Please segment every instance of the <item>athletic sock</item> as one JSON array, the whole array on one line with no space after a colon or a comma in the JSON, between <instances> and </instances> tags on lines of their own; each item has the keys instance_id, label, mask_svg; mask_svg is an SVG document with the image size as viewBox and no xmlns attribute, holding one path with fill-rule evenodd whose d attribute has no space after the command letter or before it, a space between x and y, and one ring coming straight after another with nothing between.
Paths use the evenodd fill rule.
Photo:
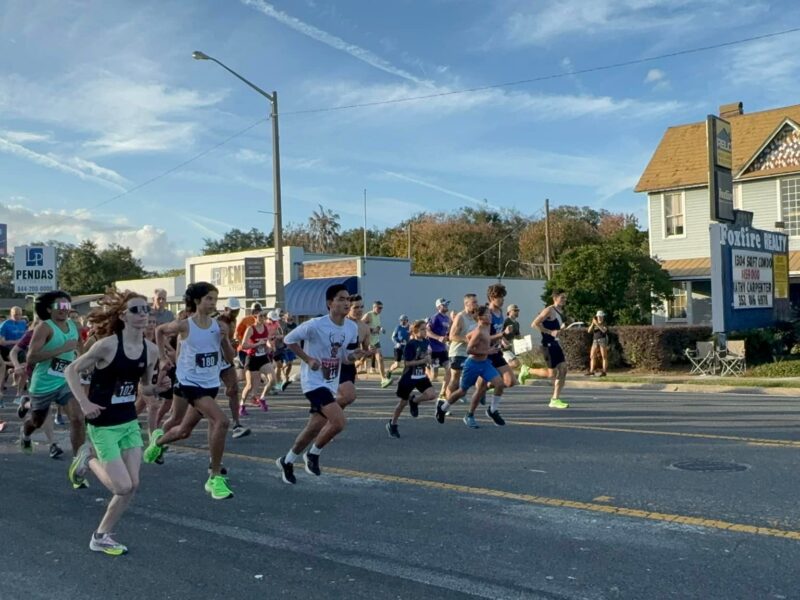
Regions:
<instances>
[{"instance_id":1,"label":"athletic sock","mask_svg":"<svg viewBox=\"0 0 800 600\"><path fill-rule=\"evenodd\" d=\"M449 402L448 401L444 401L441 408L442 408L442 410L446 412L449 408L451 406Z\"/></svg>"},{"instance_id":2,"label":"athletic sock","mask_svg":"<svg viewBox=\"0 0 800 600\"><path fill-rule=\"evenodd\" d=\"M296 455L291 449L285 456L284 458L284 462L288 464L294 463L298 457L297 453Z\"/></svg>"},{"instance_id":3,"label":"athletic sock","mask_svg":"<svg viewBox=\"0 0 800 600\"><path fill-rule=\"evenodd\" d=\"M501 396L493 395L491 402L491 412L497 412L500 403L502 399L502 397Z\"/></svg>"},{"instance_id":4,"label":"athletic sock","mask_svg":"<svg viewBox=\"0 0 800 600\"><path fill-rule=\"evenodd\" d=\"M315 444L313 444L311 449L308 452L309 454L320 455L322 451L322 448L320 448Z\"/></svg>"}]
</instances>

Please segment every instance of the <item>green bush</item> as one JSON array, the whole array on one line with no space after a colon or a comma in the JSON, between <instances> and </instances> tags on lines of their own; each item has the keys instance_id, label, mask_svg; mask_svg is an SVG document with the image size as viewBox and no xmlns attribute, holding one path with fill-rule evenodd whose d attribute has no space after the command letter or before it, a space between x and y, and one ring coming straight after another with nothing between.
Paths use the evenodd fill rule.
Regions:
<instances>
[{"instance_id":1,"label":"green bush","mask_svg":"<svg viewBox=\"0 0 800 600\"><path fill-rule=\"evenodd\" d=\"M753 377L800 377L800 358L794 358L777 362L762 364L748 370L747 375Z\"/></svg>"},{"instance_id":2,"label":"green bush","mask_svg":"<svg viewBox=\"0 0 800 600\"><path fill-rule=\"evenodd\" d=\"M622 353L622 359L626 365L640 369L656 371L665 370L675 364L689 363L684 353L687 348L694 348L696 342L709 340L712 332L710 327L702 326L666 326L662 327L648 326L622 326L611 329L616 336Z\"/></svg>"},{"instance_id":3,"label":"green bush","mask_svg":"<svg viewBox=\"0 0 800 600\"><path fill-rule=\"evenodd\" d=\"M754 365L769 363L796 354L793 350L800 341L800 323L794 322L778 322L772 327L732 332L727 338L733 340L744 340L747 363Z\"/></svg>"}]
</instances>

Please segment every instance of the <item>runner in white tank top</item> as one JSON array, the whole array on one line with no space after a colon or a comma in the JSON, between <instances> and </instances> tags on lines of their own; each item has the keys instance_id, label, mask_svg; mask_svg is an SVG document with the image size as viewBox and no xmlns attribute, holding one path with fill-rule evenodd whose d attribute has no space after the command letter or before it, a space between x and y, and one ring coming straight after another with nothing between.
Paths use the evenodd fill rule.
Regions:
<instances>
[{"instance_id":1,"label":"runner in white tank top","mask_svg":"<svg viewBox=\"0 0 800 600\"><path fill-rule=\"evenodd\" d=\"M210 474L204 488L215 499L231 498L233 494L221 472L221 465L229 421L214 400L219 390L220 365L223 358L229 363L234 361L235 352L229 338L227 325L210 317L216 310L218 290L211 283L199 282L188 285L185 296L187 309L194 312L194 316L182 321L176 321L159 326L156 331L156 340L160 350L162 364L168 364L170 360L167 349L167 338L177 334L180 344L176 368L176 394L186 400L190 406L181 424L165 433L161 430L154 431L149 444L144 453L144 461L151 464L160 458L166 445L179 440L188 438L195 427L204 416L209 421L209 449L211 457Z\"/></svg>"}]
</instances>

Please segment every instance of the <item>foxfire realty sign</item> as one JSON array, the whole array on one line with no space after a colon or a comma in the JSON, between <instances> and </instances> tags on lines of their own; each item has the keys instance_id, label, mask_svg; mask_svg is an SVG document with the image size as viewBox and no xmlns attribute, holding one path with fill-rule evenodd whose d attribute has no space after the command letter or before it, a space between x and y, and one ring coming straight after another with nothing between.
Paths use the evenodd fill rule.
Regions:
<instances>
[{"instance_id":1,"label":"foxfire realty sign","mask_svg":"<svg viewBox=\"0 0 800 600\"><path fill-rule=\"evenodd\" d=\"M14 279L15 293L36 294L57 290L56 251L54 247L30 246L15 247L14 258Z\"/></svg>"},{"instance_id":2,"label":"foxfire realty sign","mask_svg":"<svg viewBox=\"0 0 800 600\"><path fill-rule=\"evenodd\" d=\"M714 223L710 226L712 279L712 319L714 332L722 332L767 326L780 319L782 313L788 306L788 286L784 282L788 281L788 235L739 225Z\"/></svg>"}]
</instances>

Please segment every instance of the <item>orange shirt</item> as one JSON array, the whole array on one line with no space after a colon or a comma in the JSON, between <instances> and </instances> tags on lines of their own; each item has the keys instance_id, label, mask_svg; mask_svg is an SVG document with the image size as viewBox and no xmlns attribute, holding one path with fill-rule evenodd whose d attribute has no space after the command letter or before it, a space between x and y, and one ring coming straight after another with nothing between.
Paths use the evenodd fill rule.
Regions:
<instances>
[{"instance_id":1,"label":"orange shirt","mask_svg":"<svg viewBox=\"0 0 800 600\"><path fill-rule=\"evenodd\" d=\"M252 326L256 323L256 316L252 315L248 315L243 318L239 323L236 328L236 339L241 342L247 329ZM242 350L241 345L237 350Z\"/></svg>"}]
</instances>

